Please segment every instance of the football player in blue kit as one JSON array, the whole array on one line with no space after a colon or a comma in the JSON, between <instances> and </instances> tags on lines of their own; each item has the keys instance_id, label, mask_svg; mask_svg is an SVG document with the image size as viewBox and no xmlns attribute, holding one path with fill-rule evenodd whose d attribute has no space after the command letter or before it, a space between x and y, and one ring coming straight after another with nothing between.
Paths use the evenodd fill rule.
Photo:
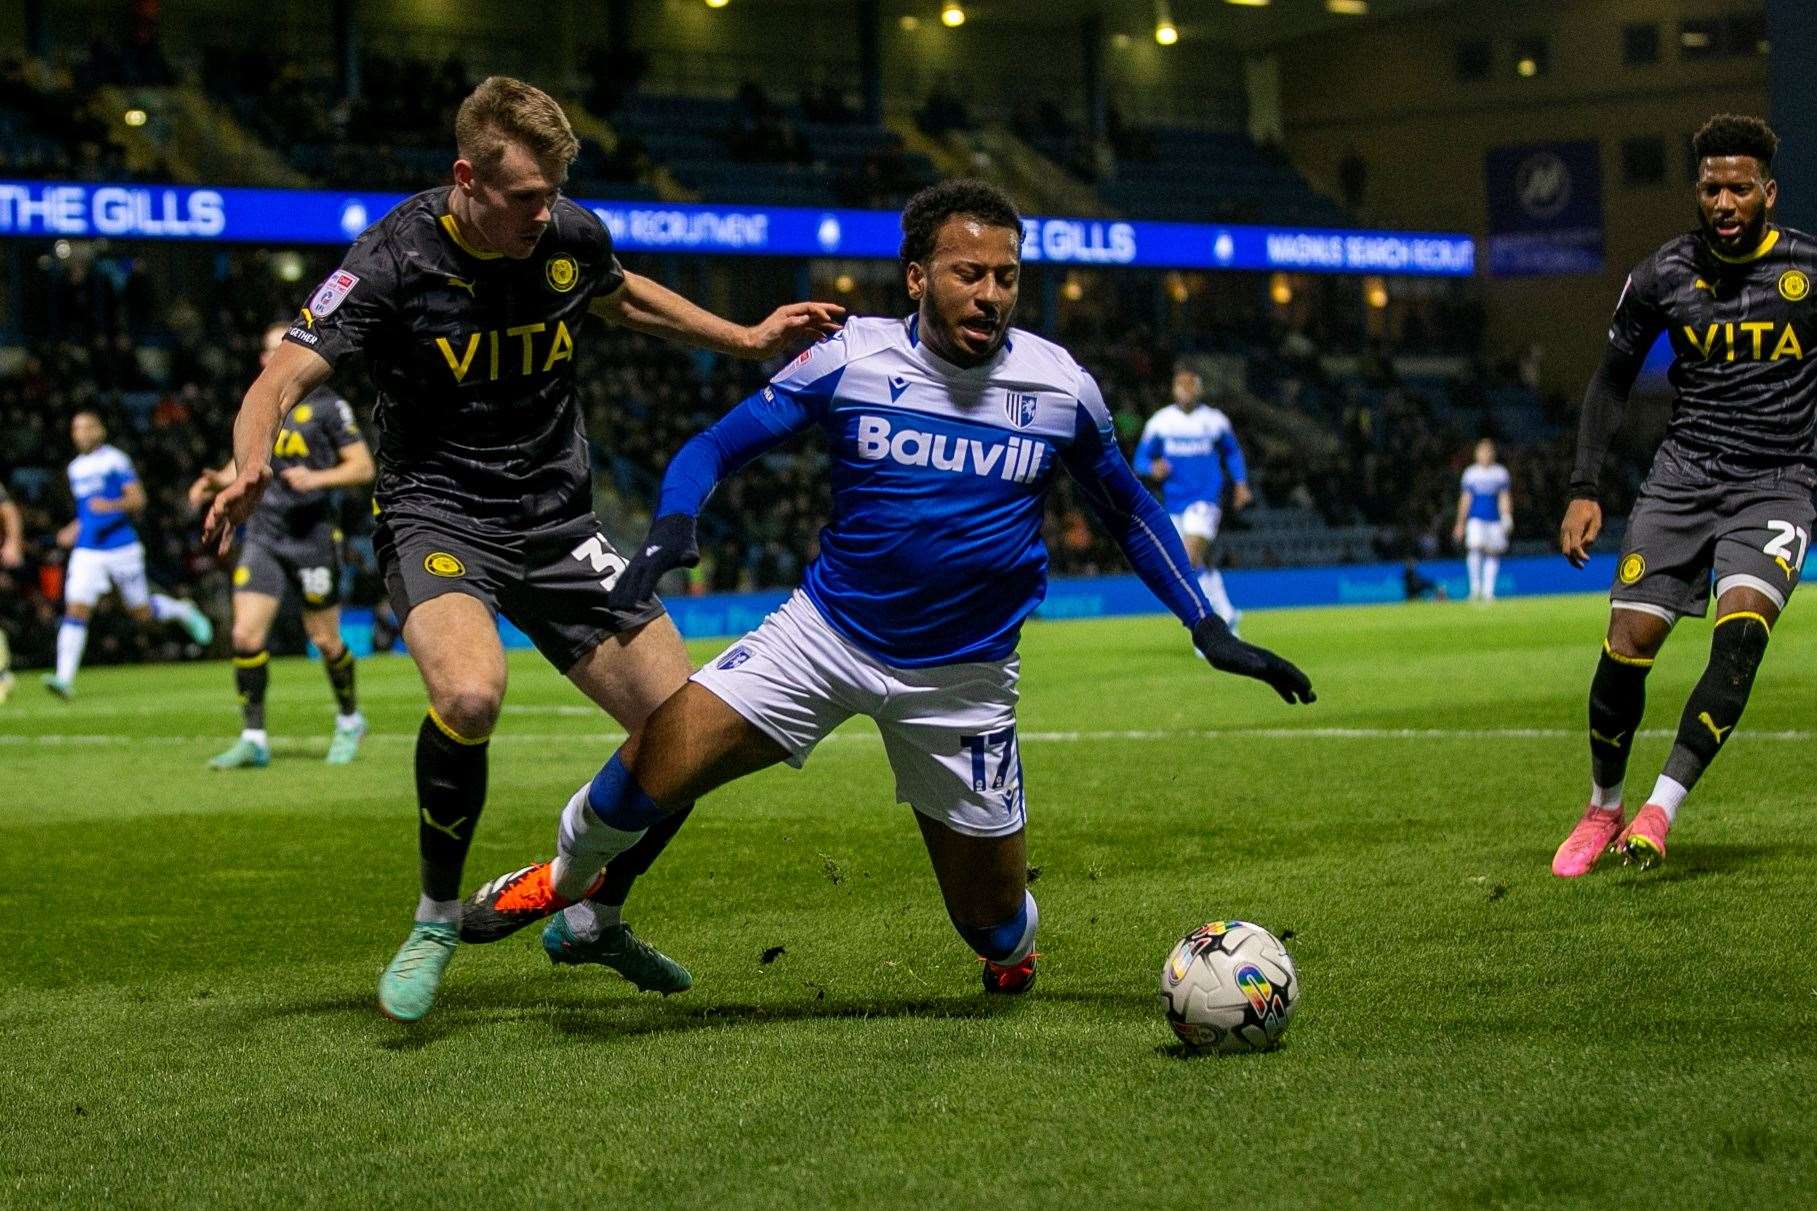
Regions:
<instances>
[{"instance_id":1,"label":"football player in blue kit","mask_svg":"<svg viewBox=\"0 0 1817 1211\"><path fill-rule=\"evenodd\" d=\"M1231 602L1216 564L1214 548L1223 514L1223 496L1227 478L1232 487L1232 506L1239 511L1252 501L1245 460L1230 420L1222 410L1204 402L1202 376L1184 364L1174 371L1172 386L1173 401L1149 419L1135 450L1134 470L1159 485L1162 499L1215 613L1234 630L1240 615Z\"/></svg>"},{"instance_id":2,"label":"football player in blue kit","mask_svg":"<svg viewBox=\"0 0 1817 1211\"><path fill-rule=\"evenodd\" d=\"M702 669L651 715L563 809L556 858L494 879L465 903L462 939L490 942L581 900L609 862L675 808L735 779L783 761L800 767L817 743L854 714L876 721L896 780L896 797L914 809L951 921L983 960L986 991L1020 993L1033 982L1037 907L1026 886L1026 804L1016 726L1019 627L1045 596L1048 557L1041 536L1046 494L1063 464L1151 590L1182 620L1214 668L1263 680L1289 703L1314 700L1308 677L1285 659L1236 639L1210 608L1169 518L1121 456L1098 384L1061 347L1009 324L1018 298L1022 223L1011 201L993 186L961 179L924 189L904 209L901 261L916 313L904 319L860 318L806 352L720 421L687 443L669 464L649 535L613 588L614 597L642 601L665 572L697 562L696 517L718 480L803 432L819 427L830 446L833 510L803 584L784 606Z\"/></svg>"},{"instance_id":3,"label":"football player in blue kit","mask_svg":"<svg viewBox=\"0 0 1817 1211\"><path fill-rule=\"evenodd\" d=\"M1470 601L1493 601L1501 556L1506 552L1513 523L1511 477L1506 468L1497 461L1494 443L1485 437L1477 442L1472 462L1461 475L1453 538L1466 546Z\"/></svg>"},{"instance_id":4,"label":"football player in blue kit","mask_svg":"<svg viewBox=\"0 0 1817 1211\"><path fill-rule=\"evenodd\" d=\"M117 592L128 612L139 624L178 623L197 646L206 647L213 639L213 623L191 602L151 591L147 578L145 552L133 520L146 507L147 494L128 455L107 442L107 431L97 411L83 408L71 418L71 437L78 454L67 466L70 491L76 506L76 517L58 533L58 543L70 549L64 584L65 613L57 634L55 671L42 677L44 688L66 702L73 697L75 678L85 651L89 622L97 602L111 590Z\"/></svg>"}]
</instances>

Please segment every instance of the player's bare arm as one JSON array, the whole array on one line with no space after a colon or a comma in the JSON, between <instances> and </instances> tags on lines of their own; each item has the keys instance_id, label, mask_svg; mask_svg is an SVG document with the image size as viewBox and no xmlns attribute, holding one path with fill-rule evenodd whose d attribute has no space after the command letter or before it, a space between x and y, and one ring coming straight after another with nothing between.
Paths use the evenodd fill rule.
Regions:
<instances>
[{"instance_id":1,"label":"player's bare arm","mask_svg":"<svg viewBox=\"0 0 1817 1211\"><path fill-rule=\"evenodd\" d=\"M1254 494L1245 481L1238 481L1233 485L1232 502L1233 509L1239 511L1248 507L1253 502Z\"/></svg>"},{"instance_id":2,"label":"player's bare arm","mask_svg":"<svg viewBox=\"0 0 1817 1211\"><path fill-rule=\"evenodd\" d=\"M1452 532L1453 540L1462 541L1465 535L1467 515L1471 502L1471 495L1467 492L1462 492L1459 496Z\"/></svg>"},{"instance_id":3,"label":"player's bare arm","mask_svg":"<svg viewBox=\"0 0 1817 1211\"><path fill-rule=\"evenodd\" d=\"M1511 531L1513 526L1513 511L1511 490L1505 489L1498 494L1497 503L1498 510L1504 529Z\"/></svg>"},{"instance_id":4,"label":"player's bare arm","mask_svg":"<svg viewBox=\"0 0 1817 1211\"><path fill-rule=\"evenodd\" d=\"M23 521L21 512L16 504L7 499L0 502L0 567L17 568L23 563Z\"/></svg>"},{"instance_id":5,"label":"player's bare arm","mask_svg":"<svg viewBox=\"0 0 1817 1211\"><path fill-rule=\"evenodd\" d=\"M280 345L244 397L234 428L234 464L238 470L234 482L218 491L204 524L203 541L224 555L230 544L233 530L251 516L272 477L270 458L283 415L305 396L326 381L331 371L330 363L305 347L287 342Z\"/></svg>"},{"instance_id":6,"label":"player's bare arm","mask_svg":"<svg viewBox=\"0 0 1817 1211\"><path fill-rule=\"evenodd\" d=\"M142 485L135 481L124 485L118 498L99 498L91 501L89 507L91 512L98 514L126 513L136 515L145 508L146 498Z\"/></svg>"},{"instance_id":7,"label":"player's bare arm","mask_svg":"<svg viewBox=\"0 0 1817 1211\"><path fill-rule=\"evenodd\" d=\"M200 508L237 478L237 466L230 458L222 467L214 468L205 467L192 483L186 493L188 501L192 508Z\"/></svg>"},{"instance_id":8,"label":"player's bare arm","mask_svg":"<svg viewBox=\"0 0 1817 1211\"><path fill-rule=\"evenodd\" d=\"M591 311L607 320L643 333L707 349L725 355L761 361L791 351L840 330L845 313L844 308L832 303L804 302L784 305L756 325L738 325L711 313L650 278L627 272L620 290L592 301Z\"/></svg>"},{"instance_id":9,"label":"player's bare arm","mask_svg":"<svg viewBox=\"0 0 1817 1211\"><path fill-rule=\"evenodd\" d=\"M363 442L354 442L340 449L340 460L333 468L315 469L302 466L288 468L282 472L282 477L291 489L301 492L361 486L372 482L376 474L376 468L369 446Z\"/></svg>"}]
</instances>

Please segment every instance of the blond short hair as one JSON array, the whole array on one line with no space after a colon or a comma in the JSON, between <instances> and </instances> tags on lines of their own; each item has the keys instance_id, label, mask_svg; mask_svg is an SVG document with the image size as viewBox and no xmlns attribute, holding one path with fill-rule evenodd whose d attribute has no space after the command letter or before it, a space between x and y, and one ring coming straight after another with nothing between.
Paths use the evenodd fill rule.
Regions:
<instances>
[{"instance_id":1,"label":"blond short hair","mask_svg":"<svg viewBox=\"0 0 1817 1211\"><path fill-rule=\"evenodd\" d=\"M523 145L544 170L561 177L578 153L579 143L565 114L555 99L533 85L507 76L489 76L459 106L454 123L458 155L472 163L477 174L487 177L497 169L509 142Z\"/></svg>"}]
</instances>

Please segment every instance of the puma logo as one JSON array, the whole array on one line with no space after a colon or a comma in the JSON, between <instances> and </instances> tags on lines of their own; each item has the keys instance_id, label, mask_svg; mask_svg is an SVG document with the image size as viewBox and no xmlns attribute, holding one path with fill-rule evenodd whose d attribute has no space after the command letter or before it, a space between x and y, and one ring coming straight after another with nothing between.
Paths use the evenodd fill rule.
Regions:
<instances>
[{"instance_id":1,"label":"puma logo","mask_svg":"<svg viewBox=\"0 0 1817 1211\"><path fill-rule=\"evenodd\" d=\"M1789 582L1794 579L1797 573L1797 569L1782 555L1775 555L1774 559L1776 563L1782 571Z\"/></svg>"},{"instance_id":2,"label":"puma logo","mask_svg":"<svg viewBox=\"0 0 1817 1211\"><path fill-rule=\"evenodd\" d=\"M1605 736L1592 727L1590 731L1590 740L1615 748L1619 748L1623 739L1627 734L1626 732L1618 733L1613 737Z\"/></svg>"},{"instance_id":3,"label":"puma logo","mask_svg":"<svg viewBox=\"0 0 1817 1211\"><path fill-rule=\"evenodd\" d=\"M1714 736L1718 744L1722 743L1726 734L1732 731L1735 725L1730 725L1726 727L1719 727L1708 711L1700 712L1698 719Z\"/></svg>"},{"instance_id":4,"label":"puma logo","mask_svg":"<svg viewBox=\"0 0 1817 1211\"><path fill-rule=\"evenodd\" d=\"M425 808L419 808L421 819L424 824L434 830L442 833L457 841L464 840L457 830L470 818L464 816L447 825L442 824L434 819Z\"/></svg>"},{"instance_id":5,"label":"puma logo","mask_svg":"<svg viewBox=\"0 0 1817 1211\"><path fill-rule=\"evenodd\" d=\"M469 293L470 297L476 298L476 287L473 281L448 274L446 281L451 288L463 289Z\"/></svg>"},{"instance_id":6,"label":"puma logo","mask_svg":"<svg viewBox=\"0 0 1817 1211\"><path fill-rule=\"evenodd\" d=\"M652 557L661 550L660 545L650 545L645 548L644 553L646 558Z\"/></svg>"}]
</instances>

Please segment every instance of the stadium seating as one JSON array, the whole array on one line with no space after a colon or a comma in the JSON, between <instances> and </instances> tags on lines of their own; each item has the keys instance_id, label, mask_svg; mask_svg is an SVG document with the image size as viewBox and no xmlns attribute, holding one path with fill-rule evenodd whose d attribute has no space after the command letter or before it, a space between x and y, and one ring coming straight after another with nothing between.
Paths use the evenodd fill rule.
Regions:
<instances>
[{"instance_id":1,"label":"stadium seating","mask_svg":"<svg viewBox=\"0 0 1817 1211\"><path fill-rule=\"evenodd\" d=\"M1207 222L1266 223L1338 227L1353 225L1340 206L1315 191L1282 156L1263 150L1238 133L1175 127L1155 127L1124 140L1113 170L1098 188L1108 203L1128 216L1162 220Z\"/></svg>"}]
</instances>

